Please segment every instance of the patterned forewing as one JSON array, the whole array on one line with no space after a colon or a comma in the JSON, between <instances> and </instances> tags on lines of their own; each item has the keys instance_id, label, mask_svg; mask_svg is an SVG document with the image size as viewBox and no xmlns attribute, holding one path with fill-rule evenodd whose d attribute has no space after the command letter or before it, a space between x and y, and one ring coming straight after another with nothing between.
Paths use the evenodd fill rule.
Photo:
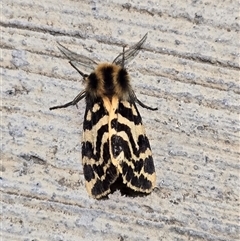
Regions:
<instances>
[{"instance_id":1,"label":"patterned forewing","mask_svg":"<svg viewBox=\"0 0 240 241\"><path fill-rule=\"evenodd\" d=\"M119 171L122 175L123 181L127 186L135 191L139 192L150 193L155 186L156 177L152 154L148 138L147 138L144 127L142 124L142 120L140 115L134 102L132 103L125 101L120 101L117 109L115 112L115 117L112 121L111 126L112 130L110 132L114 134L111 137L111 154L115 163L117 163Z\"/></svg>"},{"instance_id":2,"label":"patterned forewing","mask_svg":"<svg viewBox=\"0 0 240 241\"><path fill-rule=\"evenodd\" d=\"M84 119L83 128L82 151L82 157L83 169L86 182L86 189L90 195L96 198L100 198L107 195L110 191L110 186L116 179L118 175L118 172L116 168L111 162L109 150L109 130L108 125L109 119L109 115L107 111L104 107L101 99L97 99L96 101L92 102L90 98L86 98L86 109Z\"/></svg>"}]
</instances>

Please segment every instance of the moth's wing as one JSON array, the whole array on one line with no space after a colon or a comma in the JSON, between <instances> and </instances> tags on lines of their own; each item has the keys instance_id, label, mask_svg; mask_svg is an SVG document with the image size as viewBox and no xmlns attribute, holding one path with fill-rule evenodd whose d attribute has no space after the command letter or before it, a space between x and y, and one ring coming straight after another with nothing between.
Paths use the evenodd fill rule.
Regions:
<instances>
[{"instance_id":1,"label":"moth's wing","mask_svg":"<svg viewBox=\"0 0 240 241\"><path fill-rule=\"evenodd\" d=\"M137 192L150 193L155 186L156 178L155 169L153 161L152 154L148 138L147 138L144 127L142 124L142 120L137 108L134 102L120 101L119 104L117 114L117 119L116 124L111 126L116 130L115 134L111 137L111 151L115 160L117 161L119 165L118 167L119 171L122 175L123 181L128 187Z\"/></svg>"},{"instance_id":2,"label":"moth's wing","mask_svg":"<svg viewBox=\"0 0 240 241\"><path fill-rule=\"evenodd\" d=\"M109 120L109 116L108 112L104 109L103 103L101 99L95 101L91 101L90 98L86 97L86 109L84 118L83 129L82 152L82 159L84 175L86 182L86 188L89 194L95 198L101 198L107 195L111 191L110 188L111 184L117 179L118 175L118 171L116 167L112 164L109 151L109 129L108 124Z\"/></svg>"}]
</instances>

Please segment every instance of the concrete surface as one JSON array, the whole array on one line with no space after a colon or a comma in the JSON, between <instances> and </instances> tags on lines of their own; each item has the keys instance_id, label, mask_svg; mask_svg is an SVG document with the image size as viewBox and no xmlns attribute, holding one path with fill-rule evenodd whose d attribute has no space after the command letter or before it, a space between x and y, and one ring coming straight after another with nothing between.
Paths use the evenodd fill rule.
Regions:
<instances>
[{"instance_id":1,"label":"concrete surface","mask_svg":"<svg viewBox=\"0 0 240 241\"><path fill-rule=\"evenodd\" d=\"M212 241L239 240L239 5L237 1L156 1L123 1L119 0L99 1L55 1L8 0L1 3L1 78L2 82L1 131L2 135L1 156L1 232L2 240L51 240L55 241L86 240L116 240L123 241L168 240L172 241L193 240L207 240ZM81 161L81 142L84 102L79 103L78 107L49 111L49 107L71 101L82 89L81 78L57 48L56 41L60 42L72 50L90 57L100 62L113 60L122 49L123 45L136 43L148 31L148 37L143 50L128 66L134 88L138 98L148 105L159 108L156 113L139 107L151 144L157 173L157 187L152 194L146 197L133 198L122 196L118 191L109 196L109 200L98 201L88 197L84 184Z\"/></svg>"}]
</instances>

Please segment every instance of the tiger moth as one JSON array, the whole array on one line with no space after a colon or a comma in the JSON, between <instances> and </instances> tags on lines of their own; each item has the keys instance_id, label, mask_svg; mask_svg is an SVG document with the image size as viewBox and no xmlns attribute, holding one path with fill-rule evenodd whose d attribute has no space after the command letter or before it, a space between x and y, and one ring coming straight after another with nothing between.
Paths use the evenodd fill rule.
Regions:
<instances>
[{"instance_id":1,"label":"tiger moth","mask_svg":"<svg viewBox=\"0 0 240 241\"><path fill-rule=\"evenodd\" d=\"M83 171L86 182L86 188L89 195L97 199L105 198L115 187L116 183L119 183L131 191L142 194L149 194L155 186L156 177L152 154L148 138L147 138L140 114L137 108L136 103L145 108L152 110L157 110L157 108L152 108L142 103L136 96L132 88L129 75L124 66L138 54L143 44L146 41L147 35L146 33L143 38L137 43L125 51L125 47L112 63L98 63L88 57L72 52L59 43L59 50L70 60L69 62L78 72L82 76L85 87L73 100L63 105L51 107L50 110L76 105L80 100L85 99L86 106L83 124L82 151L82 157ZM80 70L78 66L88 67L91 71L91 74L86 74Z\"/></svg>"}]
</instances>

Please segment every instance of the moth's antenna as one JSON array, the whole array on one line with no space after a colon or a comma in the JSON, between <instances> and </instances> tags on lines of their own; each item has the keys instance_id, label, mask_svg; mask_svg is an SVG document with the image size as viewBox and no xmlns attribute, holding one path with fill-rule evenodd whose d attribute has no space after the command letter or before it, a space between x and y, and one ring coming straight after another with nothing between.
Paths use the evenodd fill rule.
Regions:
<instances>
[{"instance_id":1,"label":"moth's antenna","mask_svg":"<svg viewBox=\"0 0 240 241\"><path fill-rule=\"evenodd\" d=\"M129 49L125 51L124 52L125 48L122 53L121 53L114 59L112 63L114 63L123 67L123 64L128 64L139 52L140 51L143 44L146 41L147 37L147 32L140 41L134 45L129 48Z\"/></svg>"},{"instance_id":2,"label":"moth's antenna","mask_svg":"<svg viewBox=\"0 0 240 241\"><path fill-rule=\"evenodd\" d=\"M121 64L124 69L125 56L125 51L124 51L126 46L123 46L122 60L122 64Z\"/></svg>"}]
</instances>

